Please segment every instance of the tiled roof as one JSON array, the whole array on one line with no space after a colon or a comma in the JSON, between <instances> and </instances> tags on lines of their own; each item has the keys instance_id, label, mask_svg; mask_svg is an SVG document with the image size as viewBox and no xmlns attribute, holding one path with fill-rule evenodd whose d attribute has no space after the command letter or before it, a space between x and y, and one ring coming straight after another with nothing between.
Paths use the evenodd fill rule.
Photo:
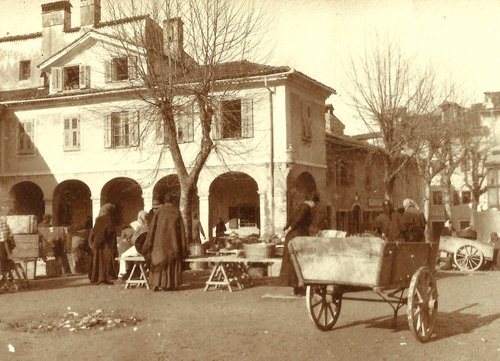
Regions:
<instances>
[{"instance_id":1,"label":"tiled roof","mask_svg":"<svg viewBox=\"0 0 500 361\"><path fill-rule=\"evenodd\" d=\"M36 32L38 33L34 33L19 35L15 35L11 36L3 37L0 38L0 42L7 42L16 41L27 40L42 37L42 33L40 32Z\"/></svg>"},{"instance_id":2,"label":"tiled roof","mask_svg":"<svg viewBox=\"0 0 500 361\"><path fill-rule=\"evenodd\" d=\"M0 102L4 102L18 100L28 100L42 98L48 96L50 90L43 88L31 88L27 89L22 89L6 91L0 91Z\"/></svg>"},{"instance_id":3,"label":"tiled roof","mask_svg":"<svg viewBox=\"0 0 500 361\"><path fill-rule=\"evenodd\" d=\"M149 17L148 15L141 15L139 16L129 17L111 21L101 22L94 26L95 29L124 24L133 22L143 20ZM35 38L42 37L42 32L36 32L36 33L17 35L2 37L0 37L0 42L18 41L31 39ZM81 27L74 27L66 31L66 33L71 33L80 31Z\"/></svg>"},{"instance_id":4,"label":"tiled roof","mask_svg":"<svg viewBox=\"0 0 500 361\"><path fill-rule=\"evenodd\" d=\"M215 78L218 80L238 78L253 76L261 76L282 73L287 72L291 70L291 68L287 66L271 66L262 64L254 63L244 60L240 61L237 61L225 63L217 64L215 68Z\"/></svg>"}]
</instances>

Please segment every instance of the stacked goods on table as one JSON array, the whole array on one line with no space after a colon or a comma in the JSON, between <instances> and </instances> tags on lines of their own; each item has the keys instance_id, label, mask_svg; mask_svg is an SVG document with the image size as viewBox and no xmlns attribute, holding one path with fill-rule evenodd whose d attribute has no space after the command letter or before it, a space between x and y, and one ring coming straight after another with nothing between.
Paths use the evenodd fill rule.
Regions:
<instances>
[{"instance_id":1,"label":"stacked goods on table","mask_svg":"<svg viewBox=\"0 0 500 361\"><path fill-rule=\"evenodd\" d=\"M12 256L15 261L19 261L24 268L25 273L29 262L33 262L32 272L26 272L29 279L34 279L36 275L36 262L39 255L39 236L37 232L37 225L35 215L9 215L5 217L13 236L16 246L12 252Z\"/></svg>"}]
</instances>

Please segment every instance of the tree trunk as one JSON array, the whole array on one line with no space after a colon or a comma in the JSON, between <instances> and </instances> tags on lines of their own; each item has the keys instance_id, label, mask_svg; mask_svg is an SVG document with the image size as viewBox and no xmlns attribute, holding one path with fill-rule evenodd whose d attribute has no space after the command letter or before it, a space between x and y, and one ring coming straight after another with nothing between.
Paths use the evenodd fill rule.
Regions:
<instances>
[{"instance_id":1,"label":"tree trunk","mask_svg":"<svg viewBox=\"0 0 500 361\"><path fill-rule=\"evenodd\" d=\"M425 232L424 231L426 241L432 240L430 216L430 204L431 186L431 182L430 180L426 180L424 186L424 187L423 210L424 211L422 211L425 217L426 221L426 225Z\"/></svg>"},{"instance_id":2,"label":"tree trunk","mask_svg":"<svg viewBox=\"0 0 500 361\"><path fill-rule=\"evenodd\" d=\"M179 206L180 210L183 220L185 231L186 237L186 241L187 245L191 244L193 239L192 228L192 200L194 192L194 187L192 183L188 180L182 181L180 179L180 195Z\"/></svg>"},{"instance_id":3,"label":"tree trunk","mask_svg":"<svg viewBox=\"0 0 500 361\"><path fill-rule=\"evenodd\" d=\"M452 218L451 198L450 194L451 192L451 179L449 175L449 174L444 173L442 178L441 180L444 191L443 196L443 203L444 211L445 215L444 216L445 220L451 220Z\"/></svg>"}]
</instances>

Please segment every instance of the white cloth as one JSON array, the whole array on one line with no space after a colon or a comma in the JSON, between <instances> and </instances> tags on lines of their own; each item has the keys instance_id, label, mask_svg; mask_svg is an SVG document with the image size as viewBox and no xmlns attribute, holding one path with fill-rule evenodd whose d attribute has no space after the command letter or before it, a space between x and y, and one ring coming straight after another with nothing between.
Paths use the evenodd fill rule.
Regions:
<instances>
[{"instance_id":1,"label":"white cloth","mask_svg":"<svg viewBox=\"0 0 500 361\"><path fill-rule=\"evenodd\" d=\"M126 261L122 259L125 257L138 256L140 255L135 246L136 245L134 245L122 253L120 257L119 274L120 276L126 274Z\"/></svg>"}]
</instances>

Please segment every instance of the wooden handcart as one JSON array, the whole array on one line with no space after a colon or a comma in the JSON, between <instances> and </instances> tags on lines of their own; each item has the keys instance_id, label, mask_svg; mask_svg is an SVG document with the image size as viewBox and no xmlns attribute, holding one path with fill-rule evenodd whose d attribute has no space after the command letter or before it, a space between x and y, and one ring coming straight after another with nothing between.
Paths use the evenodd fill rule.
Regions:
<instances>
[{"instance_id":1,"label":"wooden handcart","mask_svg":"<svg viewBox=\"0 0 500 361\"><path fill-rule=\"evenodd\" d=\"M323 331L332 329L339 317L343 299L373 301L377 300L343 296L348 293L372 290L377 294L392 307L395 319L400 308L407 304L407 316L409 328L418 341L425 342L429 340L434 330L438 309L438 296L434 268L438 245L433 243L405 243L389 242L377 237L354 237L338 238L316 237L296 237L288 245L298 278L300 286L306 286L306 302L310 317L317 327Z\"/></svg>"}]
</instances>

